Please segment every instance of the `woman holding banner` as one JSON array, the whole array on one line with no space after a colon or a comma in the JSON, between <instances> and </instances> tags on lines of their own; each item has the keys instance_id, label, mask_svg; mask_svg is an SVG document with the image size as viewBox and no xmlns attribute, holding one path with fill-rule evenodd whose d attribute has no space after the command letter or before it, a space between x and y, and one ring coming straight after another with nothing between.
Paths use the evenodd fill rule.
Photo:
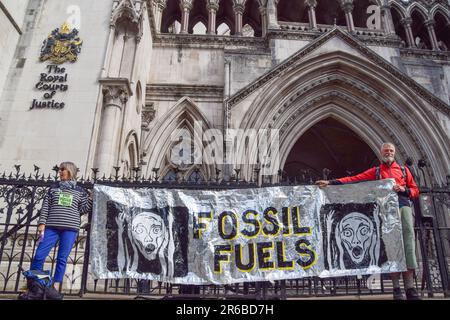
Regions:
<instances>
[{"instance_id":1,"label":"woman holding banner","mask_svg":"<svg viewBox=\"0 0 450 320\"><path fill-rule=\"evenodd\" d=\"M59 291L64 275L68 258L74 244L77 238L80 227L80 216L90 212L92 208L92 193L77 185L76 178L78 169L74 163L70 162L62 162L59 167L59 173L60 181L50 187L44 199L38 223L38 230L40 238L39 244L30 268L32 270L42 270L46 258L54 246L59 242L59 245L54 276L54 288Z\"/></svg>"}]
</instances>

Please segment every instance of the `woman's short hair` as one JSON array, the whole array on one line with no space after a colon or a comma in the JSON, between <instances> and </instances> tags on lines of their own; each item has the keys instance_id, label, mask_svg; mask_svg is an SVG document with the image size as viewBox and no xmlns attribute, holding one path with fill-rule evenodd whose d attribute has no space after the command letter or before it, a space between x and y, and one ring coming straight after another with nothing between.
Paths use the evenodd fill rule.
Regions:
<instances>
[{"instance_id":1,"label":"woman's short hair","mask_svg":"<svg viewBox=\"0 0 450 320\"><path fill-rule=\"evenodd\" d=\"M72 162L62 162L59 167L59 168L63 168L68 170L70 174L70 178L71 180L75 180L77 175L78 169L76 165Z\"/></svg>"}]
</instances>

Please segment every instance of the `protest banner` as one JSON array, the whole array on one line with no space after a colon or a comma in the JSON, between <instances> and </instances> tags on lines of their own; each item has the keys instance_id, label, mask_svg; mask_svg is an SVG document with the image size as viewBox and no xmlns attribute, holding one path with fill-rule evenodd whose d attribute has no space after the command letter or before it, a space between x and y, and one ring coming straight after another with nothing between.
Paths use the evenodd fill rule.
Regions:
<instances>
[{"instance_id":1,"label":"protest banner","mask_svg":"<svg viewBox=\"0 0 450 320\"><path fill-rule=\"evenodd\" d=\"M91 263L94 276L101 279L136 278L183 284L227 284L240 282L291 279L315 276L326 277L398 272L406 270L397 195L392 189L394 180L381 180L348 185L331 186L322 190L314 185L302 186L284 186L222 190L202 190L143 188L139 189L119 188L100 185L95 186L91 241Z\"/></svg>"}]
</instances>

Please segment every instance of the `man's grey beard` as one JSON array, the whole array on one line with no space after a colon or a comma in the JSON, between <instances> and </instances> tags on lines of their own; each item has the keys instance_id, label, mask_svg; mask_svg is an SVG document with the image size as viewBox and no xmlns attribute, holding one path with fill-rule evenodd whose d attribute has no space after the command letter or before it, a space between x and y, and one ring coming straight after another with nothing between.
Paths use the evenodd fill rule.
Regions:
<instances>
[{"instance_id":1,"label":"man's grey beard","mask_svg":"<svg viewBox=\"0 0 450 320\"><path fill-rule=\"evenodd\" d=\"M395 159L393 158L395 157L385 156L383 157L382 158L382 162L389 165L393 163Z\"/></svg>"}]
</instances>

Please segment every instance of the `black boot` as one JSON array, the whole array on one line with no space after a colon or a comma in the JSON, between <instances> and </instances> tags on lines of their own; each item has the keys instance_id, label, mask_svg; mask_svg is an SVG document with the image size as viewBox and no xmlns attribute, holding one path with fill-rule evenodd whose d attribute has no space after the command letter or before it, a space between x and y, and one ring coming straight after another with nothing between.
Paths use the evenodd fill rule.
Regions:
<instances>
[{"instance_id":1,"label":"black boot","mask_svg":"<svg viewBox=\"0 0 450 320\"><path fill-rule=\"evenodd\" d=\"M399 288L394 288L393 293L393 299L396 300L405 300L404 296L401 289Z\"/></svg>"},{"instance_id":2,"label":"black boot","mask_svg":"<svg viewBox=\"0 0 450 320\"><path fill-rule=\"evenodd\" d=\"M422 300L417 291L415 288L408 288L406 291L406 296L407 300Z\"/></svg>"}]
</instances>

